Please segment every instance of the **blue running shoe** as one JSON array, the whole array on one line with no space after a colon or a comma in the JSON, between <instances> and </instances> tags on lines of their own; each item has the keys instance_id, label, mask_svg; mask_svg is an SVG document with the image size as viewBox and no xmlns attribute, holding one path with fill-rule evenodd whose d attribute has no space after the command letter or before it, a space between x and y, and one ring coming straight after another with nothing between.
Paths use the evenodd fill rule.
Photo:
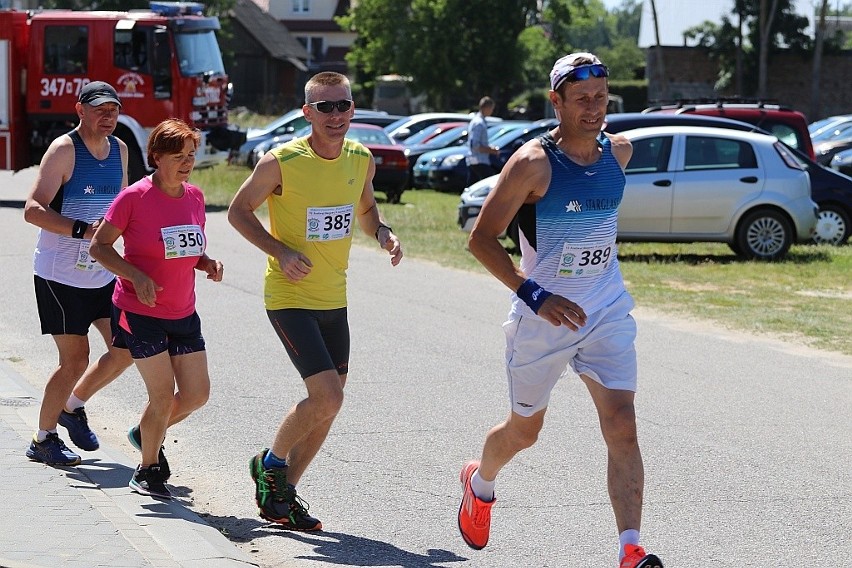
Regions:
<instances>
[{"instance_id":1,"label":"blue running shoe","mask_svg":"<svg viewBox=\"0 0 852 568\"><path fill-rule=\"evenodd\" d=\"M72 466L80 464L81 460L80 456L68 449L57 433L49 433L46 439L42 442L37 442L34 438L25 455L32 460L44 463L48 465Z\"/></svg>"},{"instance_id":2,"label":"blue running shoe","mask_svg":"<svg viewBox=\"0 0 852 568\"><path fill-rule=\"evenodd\" d=\"M99 447L99 442L97 437L88 425L87 416L83 406L71 413L67 412L63 409L58 420L59 424L67 429L71 441L79 448L86 451L96 451Z\"/></svg>"},{"instance_id":3,"label":"blue running shoe","mask_svg":"<svg viewBox=\"0 0 852 568\"><path fill-rule=\"evenodd\" d=\"M160 473L163 477L163 481L167 481L170 477L171 473L169 464L164 453L164 446L161 446L158 456L158 465L160 469ZM127 435L130 442L134 447L140 451L142 450L142 441L141 430L138 424L130 428Z\"/></svg>"}]
</instances>

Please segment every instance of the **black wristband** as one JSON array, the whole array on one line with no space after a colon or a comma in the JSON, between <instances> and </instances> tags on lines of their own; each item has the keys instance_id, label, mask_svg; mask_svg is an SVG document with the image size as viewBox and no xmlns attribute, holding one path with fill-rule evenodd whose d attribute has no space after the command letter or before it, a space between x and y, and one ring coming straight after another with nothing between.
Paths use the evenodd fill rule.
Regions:
<instances>
[{"instance_id":1,"label":"black wristband","mask_svg":"<svg viewBox=\"0 0 852 568\"><path fill-rule=\"evenodd\" d=\"M519 298L523 301L531 308L533 312L537 314L544 301L552 294L539 285L533 279L527 279L519 288L516 293Z\"/></svg>"},{"instance_id":2,"label":"black wristband","mask_svg":"<svg viewBox=\"0 0 852 568\"><path fill-rule=\"evenodd\" d=\"M77 239L83 239L86 232L89 227L89 224L79 219L74 221L71 233L71 237Z\"/></svg>"},{"instance_id":3,"label":"black wristband","mask_svg":"<svg viewBox=\"0 0 852 568\"><path fill-rule=\"evenodd\" d=\"M377 241L379 240L378 235L380 229L384 227L384 228L388 229L389 232L392 232L392 228L389 226L385 224L380 222L377 228L375 233L375 237Z\"/></svg>"}]
</instances>

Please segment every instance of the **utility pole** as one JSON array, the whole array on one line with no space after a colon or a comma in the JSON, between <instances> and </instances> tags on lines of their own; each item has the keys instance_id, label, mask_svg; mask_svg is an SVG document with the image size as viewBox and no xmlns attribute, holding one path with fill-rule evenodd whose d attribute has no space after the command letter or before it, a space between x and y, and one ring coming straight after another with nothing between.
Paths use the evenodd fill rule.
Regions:
<instances>
[{"instance_id":1,"label":"utility pole","mask_svg":"<svg viewBox=\"0 0 852 568\"><path fill-rule=\"evenodd\" d=\"M777 10L778 0L772 0L771 9L769 9L768 0L760 0L759 32L760 38L759 61L758 86L758 97L764 100L767 96L768 68L769 51L770 46L771 32L775 14Z\"/></svg>"},{"instance_id":2,"label":"utility pole","mask_svg":"<svg viewBox=\"0 0 852 568\"><path fill-rule=\"evenodd\" d=\"M743 9L741 1L737 2L738 24L738 35L736 56L735 63L735 95L739 97L743 97L743 30Z\"/></svg>"},{"instance_id":3,"label":"utility pole","mask_svg":"<svg viewBox=\"0 0 852 568\"><path fill-rule=\"evenodd\" d=\"M821 115L821 92L820 88L821 68L822 59L826 26L826 19L828 8L828 0L822 0L820 8L818 21L815 27L815 38L814 57L812 70L811 91L811 102L808 119L812 121L817 120Z\"/></svg>"},{"instance_id":4,"label":"utility pole","mask_svg":"<svg viewBox=\"0 0 852 568\"><path fill-rule=\"evenodd\" d=\"M669 90L664 68L664 60L660 38L658 16L655 0L650 0L654 26L655 40L655 50L658 86L660 99L664 100L668 100L668 94Z\"/></svg>"}]
</instances>

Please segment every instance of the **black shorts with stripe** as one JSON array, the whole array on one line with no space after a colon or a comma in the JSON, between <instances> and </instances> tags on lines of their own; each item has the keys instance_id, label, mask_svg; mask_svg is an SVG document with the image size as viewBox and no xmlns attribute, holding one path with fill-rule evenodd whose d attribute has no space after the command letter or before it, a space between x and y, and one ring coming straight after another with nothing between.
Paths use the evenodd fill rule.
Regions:
<instances>
[{"instance_id":1,"label":"black shorts with stripe","mask_svg":"<svg viewBox=\"0 0 852 568\"><path fill-rule=\"evenodd\" d=\"M267 310L268 317L285 348L291 360L303 379L324 371L334 370L340 375L346 375L348 371L348 363L350 351L350 336L348 322L347 307L329 310L316 310L291 308L276 310Z\"/></svg>"},{"instance_id":2,"label":"black shorts with stripe","mask_svg":"<svg viewBox=\"0 0 852 568\"><path fill-rule=\"evenodd\" d=\"M115 284L115 280L100 288L80 288L45 279L35 275L34 280L35 293L42 334L48 335L87 335L92 323L98 319L111 318L112 296Z\"/></svg>"}]
</instances>

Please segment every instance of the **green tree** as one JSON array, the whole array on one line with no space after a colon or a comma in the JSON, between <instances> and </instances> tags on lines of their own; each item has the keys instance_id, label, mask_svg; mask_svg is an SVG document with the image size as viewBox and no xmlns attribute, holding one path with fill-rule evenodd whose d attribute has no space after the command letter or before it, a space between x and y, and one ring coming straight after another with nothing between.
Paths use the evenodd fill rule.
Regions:
<instances>
[{"instance_id":1,"label":"green tree","mask_svg":"<svg viewBox=\"0 0 852 568\"><path fill-rule=\"evenodd\" d=\"M619 8L609 14L601 0L360 0L348 15L337 19L341 27L355 31L358 36L346 59L357 72L359 84L369 84L374 76L391 73L413 76L413 90L427 94L430 105L437 108L471 108L482 95L492 95L501 105L523 92L535 93L538 99L547 85L547 77L555 59L571 51L588 50L603 56L615 79L634 80L644 67L644 53L637 47L641 6L640 0L624 0Z\"/></svg>"},{"instance_id":2,"label":"green tree","mask_svg":"<svg viewBox=\"0 0 852 568\"><path fill-rule=\"evenodd\" d=\"M362 0L344 17L337 20L344 29L354 29L359 36L348 56L348 62L369 78L385 73L397 73L413 76L413 90L427 94L430 105L446 108L457 106L471 107L481 96L487 94L505 102L509 94L521 81L521 61L518 39L536 9L536 0Z\"/></svg>"},{"instance_id":3,"label":"green tree","mask_svg":"<svg viewBox=\"0 0 852 568\"><path fill-rule=\"evenodd\" d=\"M696 44L707 48L711 56L718 62L720 70L717 90L738 90L738 94L752 96L758 93L761 37L760 32L760 16L761 0L736 0L731 16L723 16L720 24L705 22L686 31L685 37ZM796 13L792 0L777 0L776 10L767 21L772 25L766 33L767 44L766 57L768 62L780 49L792 50L805 54L812 54L813 42L804 31L808 25L808 19ZM737 52L740 48L741 64L739 74L737 70ZM826 49L831 49L830 41L826 41ZM742 26L742 40L740 40L740 22Z\"/></svg>"},{"instance_id":4,"label":"green tree","mask_svg":"<svg viewBox=\"0 0 852 568\"><path fill-rule=\"evenodd\" d=\"M602 0L550 0L546 4L542 13L543 25L554 45L555 57L576 51L590 51L601 57L610 69L612 80L634 80L645 65L645 55L638 45L639 28L642 4L636 0L624 0L620 7L608 13Z\"/></svg>"}]
</instances>

